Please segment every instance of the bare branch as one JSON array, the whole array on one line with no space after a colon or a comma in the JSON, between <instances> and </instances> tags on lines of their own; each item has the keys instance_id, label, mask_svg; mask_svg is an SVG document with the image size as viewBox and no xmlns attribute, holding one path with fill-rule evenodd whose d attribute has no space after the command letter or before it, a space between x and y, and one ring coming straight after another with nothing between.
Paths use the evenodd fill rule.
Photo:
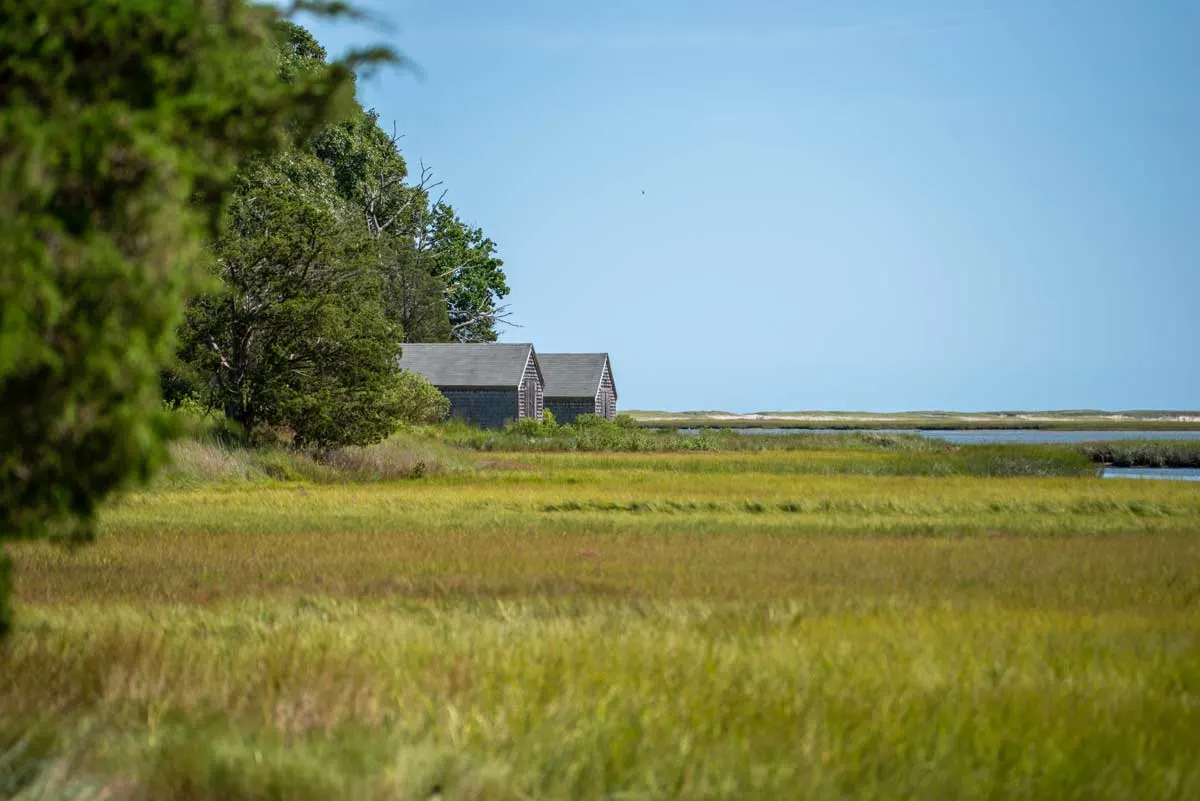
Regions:
<instances>
[{"instance_id":1,"label":"bare branch","mask_svg":"<svg viewBox=\"0 0 1200 801\"><path fill-rule=\"evenodd\" d=\"M210 347L219 359L222 367L227 370L231 370L233 369L217 344L213 336L209 335L207 339Z\"/></svg>"},{"instance_id":2,"label":"bare branch","mask_svg":"<svg viewBox=\"0 0 1200 801\"><path fill-rule=\"evenodd\" d=\"M403 184L403 176L398 173L389 174L381 171L376 186L371 189L366 198L365 214L367 218L368 230L377 239L397 222L403 214L413 207L417 200L428 197L429 193L443 184L440 180L434 182L434 172L421 161L419 181L409 189ZM397 188L408 189L404 201L384 219L382 207ZM427 226L428 215L422 215L421 224L422 229ZM393 133L392 142L397 141L398 136ZM446 194L443 190L439 203Z\"/></svg>"},{"instance_id":3,"label":"bare branch","mask_svg":"<svg viewBox=\"0 0 1200 801\"><path fill-rule=\"evenodd\" d=\"M508 304L489 309L482 305L468 317L452 326L451 330L455 332L482 323L486 323L491 325L502 324L517 328L523 327L509 319L512 313Z\"/></svg>"}]
</instances>

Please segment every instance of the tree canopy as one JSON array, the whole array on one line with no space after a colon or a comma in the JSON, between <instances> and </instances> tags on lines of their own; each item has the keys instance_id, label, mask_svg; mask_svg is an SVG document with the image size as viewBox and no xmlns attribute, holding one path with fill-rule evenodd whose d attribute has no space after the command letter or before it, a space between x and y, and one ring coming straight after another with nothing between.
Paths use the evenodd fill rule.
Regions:
<instances>
[{"instance_id":1,"label":"tree canopy","mask_svg":"<svg viewBox=\"0 0 1200 801\"><path fill-rule=\"evenodd\" d=\"M228 214L210 248L213 289L192 301L181 336L180 363L170 379L223 413L250 435L257 425L289 430L297 444L324 447L375 442L413 415L430 420L444 404L403 402L401 398L431 398L433 390L414 377L401 378L397 357L403 342L494 341L506 310L497 303L509 292L495 244L481 229L468 227L434 191L439 187L425 166L414 182L398 146L399 136L383 131L376 114L354 103L347 114L308 137L295 139L268 159L259 159L239 172ZM304 28L289 23L278 26L279 77L284 83L311 78L328 68L323 49Z\"/></svg>"},{"instance_id":2,"label":"tree canopy","mask_svg":"<svg viewBox=\"0 0 1200 801\"><path fill-rule=\"evenodd\" d=\"M296 445L322 448L379 441L402 420L436 420L446 415L446 400L419 377L400 372L397 360L403 341L493 341L508 312L500 303L509 291L494 241L459 218L424 165L413 180L397 142L354 98L355 66L391 57L386 51L366 51L333 62L309 32L285 19L276 7L236 0L0 0L0 238L0 406L8 416L0 431L0 540L53 534L76 540L89 536L97 505L114 490L148 476L164 459L173 428L161 395L201 395L247 432L261 424L289 430ZM6 630L9 564L0 552L0 635ZM338 14L345 3L299 2L295 6Z\"/></svg>"},{"instance_id":3,"label":"tree canopy","mask_svg":"<svg viewBox=\"0 0 1200 801\"><path fill-rule=\"evenodd\" d=\"M213 274L220 280L220 290L199 296L189 308L180 351L191 370L208 378L209 397L247 433L260 424L291 429L297 445L368 444L392 432L400 411L396 404L400 334L384 313L379 279L365 231L354 225L353 210L331 193L332 175L325 165L304 151L290 150L241 172L222 233L211 246Z\"/></svg>"},{"instance_id":4,"label":"tree canopy","mask_svg":"<svg viewBox=\"0 0 1200 801\"><path fill-rule=\"evenodd\" d=\"M99 501L127 482L147 476L164 457L170 426L159 401L159 374L174 348L185 296L195 288L207 241L218 231L239 167L303 141L347 109L352 96L354 58L315 70L289 68L277 45L278 11L239 0L0 0L0 237L0 405L7 417L0 429L0 539L58 534L86 537ZM8 564L0 555L0 633L5 629ZM297 50L291 55L306 63L312 54ZM336 327L336 313L321 324Z\"/></svg>"}]
</instances>

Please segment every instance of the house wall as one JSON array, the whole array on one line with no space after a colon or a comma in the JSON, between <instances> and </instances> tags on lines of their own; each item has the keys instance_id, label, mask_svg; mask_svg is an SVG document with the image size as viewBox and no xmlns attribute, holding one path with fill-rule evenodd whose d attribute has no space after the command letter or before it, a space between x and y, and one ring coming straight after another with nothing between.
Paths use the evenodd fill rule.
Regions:
<instances>
[{"instance_id":1,"label":"house wall","mask_svg":"<svg viewBox=\"0 0 1200 801\"><path fill-rule=\"evenodd\" d=\"M519 399L517 389L497 389L457 390L438 387L451 403L451 418L463 419L471 423L488 428L501 428L508 422L515 420L518 416Z\"/></svg>"},{"instance_id":2,"label":"house wall","mask_svg":"<svg viewBox=\"0 0 1200 801\"><path fill-rule=\"evenodd\" d=\"M531 417L541 422L544 403L544 390L538 370L537 365L531 355L526 364L519 391L519 400L518 413L520 418Z\"/></svg>"},{"instance_id":3,"label":"house wall","mask_svg":"<svg viewBox=\"0 0 1200 801\"><path fill-rule=\"evenodd\" d=\"M584 397L582 398L545 398L545 408L549 409L559 424L568 424L574 421L579 414L593 414L597 412L595 398Z\"/></svg>"},{"instance_id":4,"label":"house wall","mask_svg":"<svg viewBox=\"0 0 1200 801\"><path fill-rule=\"evenodd\" d=\"M616 415L616 398L614 384L608 364L606 362L602 375L600 386L595 399L595 413L610 420L614 419Z\"/></svg>"}]
</instances>

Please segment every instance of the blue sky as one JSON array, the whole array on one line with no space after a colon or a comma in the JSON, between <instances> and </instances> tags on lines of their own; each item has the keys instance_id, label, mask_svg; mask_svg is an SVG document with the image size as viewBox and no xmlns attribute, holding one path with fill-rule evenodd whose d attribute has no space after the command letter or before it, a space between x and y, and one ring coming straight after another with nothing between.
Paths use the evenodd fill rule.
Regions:
<instances>
[{"instance_id":1,"label":"blue sky","mask_svg":"<svg viewBox=\"0 0 1200 801\"><path fill-rule=\"evenodd\" d=\"M1200 3L1183 0L876 0L872 2L643 0L573 3L538 0L378 0L360 3L377 22L309 25L334 55L351 45L390 43L419 65L423 77L391 69L362 82L360 98L403 132L406 158L433 166L459 212L499 242L517 323L502 339L534 342L540 351L610 351L624 409L894 409L1199 408L1200 397Z\"/></svg>"}]
</instances>

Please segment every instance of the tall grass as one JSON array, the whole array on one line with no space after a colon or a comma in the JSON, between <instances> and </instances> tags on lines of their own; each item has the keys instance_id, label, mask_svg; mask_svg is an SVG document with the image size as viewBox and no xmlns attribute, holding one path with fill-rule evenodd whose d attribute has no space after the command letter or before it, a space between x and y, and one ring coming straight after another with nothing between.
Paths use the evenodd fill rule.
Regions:
<instances>
[{"instance_id":1,"label":"tall grass","mask_svg":"<svg viewBox=\"0 0 1200 801\"><path fill-rule=\"evenodd\" d=\"M275 596L338 597L364 600L508 598L692 599L774 602L862 597L911 602L967 601L1114 609L1142 603L1157 593L1183 600L1200 591L1200 492L1184 484L1025 479L838 478L687 473L571 470L544 456L546 474L513 473L435 479L403 485L226 487L134 495L104 514L99 541L78 552L33 543L14 549L18 598L29 604L214 603Z\"/></svg>"},{"instance_id":2,"label":"tall grass","mask_svg":"<svg viewBox=\"0 0 1200 801\"><path fill-rule=\"evenodd\" d=\"M1080 451L1093 461L1120 467L1187 468L1200 467L1200 441L1144 440L1132 441L1103 442L1089 443L1080 446Z\"/></svg>"},{"instance_id":3,"label":"tall grass","mask_svg":"<svg viewBox=\"0 0 1200 801\"><path fill-rule=\"evenodd\" d=\"M398 434L381 443L366 447L345 447L320 455L292 448L274 447L253 448L206 439L179 440L171 445L171 462L155 479L155 486L178 488L196 487L209 484L256 483L275 481L300 481L318 483L387 481L445 474L470 469L473 463L465 454L434 439Z\"/></svg>"},{"instance_id":4,"label":"tall grass","mask_svg":"<svg viewBox=\"0 0 1200 801\"><path fill-rule=\"evenodd\" d=\"M1046 609L943 608L852 600L844 612L827 612L802 604L735 606L674 602L636 604L525 601L393 608L322 601L201 609L43 609L0 659L0 702L11 721L57 702L64 716L92 719L102 727L76 757L73 775L109 789L111 799L237 799L811 798L1182 799L1200 794L1200 714L1192 698L1200 682L1200 650L1192 617L1072 614Z\"/></svg>"},{"instance_id":5,"label":"tall grass","mask_svg":"<svg viewBox=\"0 0 1200 801\"><path fill-rule=\"evenodd\" d=\"M342 480L361 482L417 478L456 472L472 468L473 462L468 456L438 441L398 433L385 441L368 447L349 447L337 449L322 457L323 464L333 469Z\"/></svg>"},{"instance_id":6,"label":"tall grass","mask_svg":"<svg viewBox=\"0 0 1200 801\"><path fill-rule=\"evenodd\" d=\"M729 431L704 431L696 435L685 435L672 431L652 431L593 418L568 426L521 425L501 431L482 430L457 423L426 430L425 434L460 447L486 452L555 453L729 453L762 454L788 452L816 454L809 462L793 461L794 472L879 475L1081 476L1096 475L1097 469L1086 456L1069 447L1042 445L983 445L955 446L912 435L871 432L799 434L790 436L748 437ZM829 459L828 452L841 452L841 458Z\"/></svg>"},{"instance_id":7,"label":"tall grass","mask_svg":"<svg viewBox=\"0 0 1200 801\"><path fill-rule=\"evenodd\" d=\"M949 446L914 435L861 432L832 434L820 433L773 437L747 437L728 430L710 429L691 436L672 431L640 428L635 424L621 424L591 416L583 416L578 422L567 425L531 425L529 420L502 430L480 429L457 421L423 429L425 434L455 445L479 451L612 452L686 453L693 452L754 452L800 450L876 450L932 452Z\"/></svg>"},{"instance_id":8,"label":"tall grass","mask_svg":"<svg viewBox=\"0 0 1200 801\"><path fill-rule=\"evenodd\" d=\"M818 475L1028 476L1091 476L1098 471L1088 456L1070 447L1035 445L994 445L950 446L913 437L866 434L749 438L730 433L696 437L673 434L652 434L610 425L579 430L559 429L542 436L459 427L423 429L398 434L375 446L340 449L320 455L290 448L274 447L251 448L206 440L181 440L172 446L172 463L155 479L157 487L192 488L208 485L298 481L320 484L389 481L504 467L521 467L527 456L538 454L703 454L710 458L672 462L672 470L777 472ZM598 465L610 464L602 455L588 462ZM724 458L737 454L742 457L731 461Z\"/></svg>"},{"instance_id":9,"label":"tall grass","mask_svg":"<svg viewBox=\"0 0 1200 801\"><path fill-rule=\"evenodd\" d=\"M532 450L475 454L415 432L383 446L320 461L291 452L195 449L177 455L175 485L130 494L103 511L98 541L74 552L35 542L15 546L19 629L0 653L0 793L24 798L190 801L738 798L743 799L1185 799L1200 791L1200 488L1186 484L1011 475L1047 461L1046 451L885 447L679 453ZM888 475L902 461L955 467L951 474ZM390 481L437 457L443 466L415 481Z\"/></svg>"}]
</instances>

